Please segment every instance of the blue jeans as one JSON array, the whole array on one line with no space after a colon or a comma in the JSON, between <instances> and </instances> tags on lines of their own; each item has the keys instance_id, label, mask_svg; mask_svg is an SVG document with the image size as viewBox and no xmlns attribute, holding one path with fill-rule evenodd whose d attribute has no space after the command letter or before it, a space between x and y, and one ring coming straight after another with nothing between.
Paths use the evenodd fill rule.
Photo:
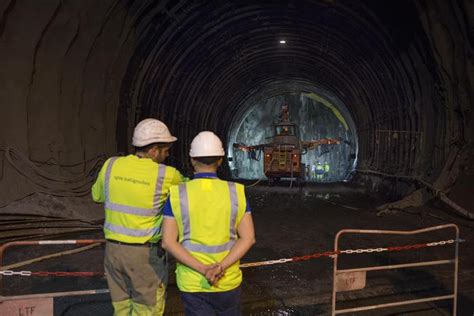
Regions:
<instances>
[{"instance_id":1,"label":"blue jeans","mask_svg":"<svg viewBox=\"0 0 474 316\"><path fill-rule=\"evenodd\" d=\"M222 292L181 292L181 298L184 304L186 316L209 316L213 315L226 316L240 316L241 314L240 298L241 292L241 288L240 286L230 291Z\"/></svg>"}]
</instances>

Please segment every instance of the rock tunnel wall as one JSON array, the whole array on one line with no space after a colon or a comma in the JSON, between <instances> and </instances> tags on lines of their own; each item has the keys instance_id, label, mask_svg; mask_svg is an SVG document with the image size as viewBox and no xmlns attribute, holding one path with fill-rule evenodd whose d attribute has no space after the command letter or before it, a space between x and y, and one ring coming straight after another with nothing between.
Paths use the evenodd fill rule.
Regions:
<instances>
[{"instance_id":1,"label":"rock tunnel wall","mask_svg":"<svg viewBox=\"0 0 474 316\"><path fill-rule=\"evenodd\" d=\"M472 179L472 81L473 1L310 1L278 2L148 1L35 1L1 0L0 5L0 149L16 148L0 159L0 205L34 192L51 191L60 195L69 192L85 193L95 161L102 155L129 151L130 130L139 119L150 116L162 118L180 139L180 146L174 147L172 163L181 168L188 168L186 156L189 141L201 129L212 129L225 139L241 105L256 92L278 80L311 82L315 88L332 93L348 106L359 136L359 169L386 171L385 159L376 155L380 150L381 131L388 131L384 137L394 137L393 131L419 133L420 147L413 157L412 141L394 149L398 154L394 162L399 173L406 174L410 163L414 158L420 166L416 175L436 184L441 189L450 188L460 176ZM58 189L57 177L66 184L72 178L78 182L68 190ZM280 36L288 41L288 47L277 46ZM22 167L15 169L10 161L17 162ZM280 93L295 92L288 88ZM57 176L46 180L49 174Z\"/></svg>"},{"instance_id":2,"label":"rock tunnel wall","mask_svg":"<svg viewBox=\"0 0 474 316\"><path fill-rule=\"evenodd\" d=\"M324 178L324 182L332 182L346 180L353 169L355 154L357 150L357 144L354 131L350 132L349 125L341 114L341 121L334 113L331 108L309 97L304 93L290 95L276 96L252 105L252 110L243 119L235 130L231 131L230 141L247 145L266 144L270 143L272 134L272 124L277 122L280 112L280 106L285 103L290 105L289 117L291 122L296 124L297 134L301 140L307 141L325 138L339 138L346 141L337 146L324 145L308 151L302 157L301 161L307 166L314 169L317 163L328 163L330 170ZM237 178L250 179L259 179L264 177L263 162L263 153L259 151L255 153L255 159L249 159L248 153L228 146L228 156L233 156L231 167L233 176ZM316 181L309 171L307 181ZM336 109L336 105L331 105Z\"/></svg>"}]
</instances>

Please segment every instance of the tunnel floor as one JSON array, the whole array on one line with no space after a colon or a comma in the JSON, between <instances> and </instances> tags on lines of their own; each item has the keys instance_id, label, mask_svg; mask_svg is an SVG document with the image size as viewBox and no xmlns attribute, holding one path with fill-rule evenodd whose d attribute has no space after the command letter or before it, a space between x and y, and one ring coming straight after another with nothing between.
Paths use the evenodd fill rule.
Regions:
<instances>
[{"instance_id":1,"label":"tunnel floor","mask_svg":"<svg viewBox=\"0 0 474 316\"><path fill-rule=\"evenodd\" d=\"M243 263L294 257L333 250L334 239L338 231L345 228L362 229L411 230L450 223L459 224L461 239L465 240L459 247L458 315L471 315L474 311L474 258L469 252L474 235L474 224L460 218L434 205L430 205L397 212L375 212L375 206L382 204L383 200L363 193L349 185L308 185L302 188L287 188L284 183L275 187L257 186L247 189L247 195L251 206L255 224L257 243L243 259ZM331 258L323 257L316 259L243 269L242 304L244 315L329 315L331 310L332 276L333 266ZM436 267L429 267L367 272L367 286L361 290L338 293L338 309L449 294L453 288L452 264ZM105 279L98 277L79 278L65 277L4 277L2 281L2 295L13 295L106 288ZM371 254L339 255L339 268L350 268L445 259L452 258L454 245L413 250ZM86 252L49 260L23 267L19 270L44 271L103 271L102 262L103 249L98 247ZM353 249L409 245L455 238L452 231L441 231L420 236L388 237L378 237L363 235L352 235L341 240L341 249ZM54 303L55 315L113 315L109 295L103 295L57 298ZM444 301L381 309L375 311L354 313L349 315L450 315L451 301ZM8 264L67 248L41 249L30 247L10 249L3 262ZM174 278L174 273L170 271L170 281L166 311L166 315L183 315L183 310ZM100 233L89 233L66 238L102 238Z\"/></svg>"}]
</instances>

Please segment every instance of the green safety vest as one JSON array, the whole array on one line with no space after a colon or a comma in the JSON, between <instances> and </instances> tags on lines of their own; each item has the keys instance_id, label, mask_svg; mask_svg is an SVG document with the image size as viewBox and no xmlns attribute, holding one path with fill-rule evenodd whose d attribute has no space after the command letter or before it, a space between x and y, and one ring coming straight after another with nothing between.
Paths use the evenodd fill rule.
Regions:
<instances>
[{"instance_id":1,"label":"green safety vest","mask_svg":"<svg viewBox=\"0 0 474 316\"><path fill-rule=\"evenodd\" d=\"M140 158L134 155L124 157L113 157L107 160L100 172L97 180L92 189L92 196L95 202L105 202L105 217L104 230L105 238L120 241L126 243L137 243L142 244L147 242L156 243L161 239L162 210L168 195L169 186L178 184L184 180L181 174L175 168L156 163L149 158Z\"/></svg>"},{"instance_id":2,"label":"green safety vest","mask_svg":"<svg viewBox=\"0 0 474 316\"><path fill-rule=\"evenodd\" d=\"M246 201L243 185L214 178L198 178L170 189L170 202L178 227L179 241L183 247L189 251L196 259L205 264L212 264L222 261L227 255L237 239L237 228L246 211ZM239 286L242 281L242 273L239 266L239 260L226 270L225 275L221 278L216 286L211 286L204 276L191 268L177 262L176 276L178 288L184 292L221 292L231 290Z\"/></svg>"}]
</instances>

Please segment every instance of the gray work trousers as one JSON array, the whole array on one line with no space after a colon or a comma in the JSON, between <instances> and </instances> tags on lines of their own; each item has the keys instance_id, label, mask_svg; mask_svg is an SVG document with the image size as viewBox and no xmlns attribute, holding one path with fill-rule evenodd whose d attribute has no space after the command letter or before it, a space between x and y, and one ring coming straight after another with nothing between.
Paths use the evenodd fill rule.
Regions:
<instances>
[{"instance_id":1,"label":"gray work trousers","mask_svg":"<svg viewBox=\"0 0 474 316\"><path fill-rule=\"evenodd\" d=\"M164 309L166 287L168 282L168 262L166 254L159 245L152 245L148 246L138 245L130 245L113 243L108 241L106 244L104 263L107 281L109 288L116 315L127 314L127 309L130 314L139 314L159 315L163 313Z\"/></svg>"}]
</instances>

